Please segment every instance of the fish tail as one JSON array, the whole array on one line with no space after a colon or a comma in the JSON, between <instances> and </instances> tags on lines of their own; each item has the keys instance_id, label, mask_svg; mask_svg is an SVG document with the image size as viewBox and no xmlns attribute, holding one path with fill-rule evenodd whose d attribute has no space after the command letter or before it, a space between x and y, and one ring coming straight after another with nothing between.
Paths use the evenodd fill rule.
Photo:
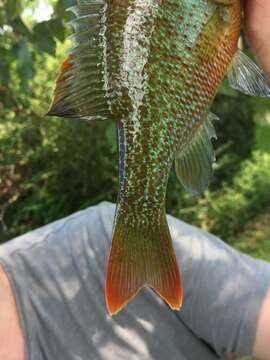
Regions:
<instances>
[{"instance_id":1,"label":"fish tail","mask_svg":"<svg viewBox=\"0 0 270 360\"><path fill-rule=\"evenodd\" d=\"M117 219L107 265L106 284L106 301L108 312L112 315L120 311L138 292L142 287L147 286L151 287L172 309L177 310L181 307L182 301L182 287L180 274L169 231L165 215L160 224L148 226L140 224L132 225L125 221L124 215L120 215Z\"/></svg>"}]
</instances>

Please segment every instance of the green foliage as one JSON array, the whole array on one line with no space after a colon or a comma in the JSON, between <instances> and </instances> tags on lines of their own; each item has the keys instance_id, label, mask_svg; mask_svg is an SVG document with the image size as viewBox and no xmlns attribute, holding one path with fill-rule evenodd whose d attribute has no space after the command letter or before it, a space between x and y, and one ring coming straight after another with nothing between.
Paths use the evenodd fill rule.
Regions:
<instances>
[{"instance_id":1,"label":"green foliage","mask_svg":"<svg viewBox=\"0 0 270 360\"><path fill-rule=\"evenodd\" d=\"M107 140L104 134L105 130L105 124L89 124L81 122L71 122L67 120L52 119L48 121L41 118L33 120L30 118L22 123L6 127L1 137L1 147L5 147L9 157L5 159L6 167L12 167L12 164L17 164L14 174L18 179L17 186L18 196L15 203L8 209L5 215L8 228L12 227L22 232L28 229L54 220L77 210L106 199L111 201L115 198L117 187L117 165L116 152L112 153L111 147L107 144ZM8 232L13 235L12 228ZM99 142L95 141L98 136ZM91 146L94 142L95 147Z\"/></svg>"},{"instance_id":2,"label":"green foliage","mask_svg":"<svg viewBox=\"0 0 270 360\"><path fill-rule=\"evenodd\" d=\"M264 151L269 153L270 151L270 140L269 142L270 136L270 128L269 124L258 124L256 128L256 147Z\"/></svg>"},{"instance_id":3,"label":"green foliage","mask_svg":"<svg viewBox=\"0 0 270 360\"><path fill-rule=\"evenodd\" d=\"M116 130L114 123L99 122L91 124L77 120L65 120L44 117L52 96L53 86L59 64L64 58L64 52L67 46L63 41L68 32L66 24L71 15L65 9L74 4L74 0L56 0L51 2L54 11L50 19L39 21L34 18L34 10L38 5L38 0L8 0L0 10L0 183L0 241L37 227L102 200L116 201L118 183ZM217 157L213 179L207 191L200 197L193 197L184 193L173 171L170 178L167 197L167 207L168 211L188 221L222 236L226 241L236 242L244 228L265 211L270 199L270 185L269 124L267 119L270 108L268 100L251 99L230 89L225 81L222 85L212 110L221 118L215 125L218 135L218 140L215 144Z\"/></svg>"},{"instance_id":4,"label":"green foliage","mask_svg":"<svg viewBox=\"0 0 270 360\"><path fill-rule=\"evenodd\" d=\"M29 83L33 78L35 71L35 63L36 53L41 54L46 53L55 56L57 40L62 41L65 39L66 31L63 21L68 18L67 11L63 17L63 12L60 7L66 5L62 0L56 4L54 15L50 20L46 21L36 22L31 18L27 18L27 16L23 16L25 7L29 10L34 1L11 0L7 0L0 9L0 32L1 36L0 51L3 55L0 64L0 71L2 84L8 85L12 74L20 79L21 90L26 91ZM36 0L33 7L39 5ZM74 1L67 2L70 5L74 4Z\"/></svg>"},{"instance_id":5,"label":"green foliage","mask_svg":"<svg viewBox=\"0 0 270 360\"><path fill-rule=\"evenodd\" d=\"M269 226L270 220L270 209L266 208L264 212L256 216L256 218L246 224L243 230L239 235L239 237L235 245L236 248L258 258L260 258L266 261L270 262L270 244L269 240L270 236L270 230Z\"/></svg>"},{"instance_id":6,"label":"green foliage","mask_svg":"<svg viewBox=\"0 0 270 360\"><path fill-rule=\"evenodd\" d=\"M225 184L219 189L215 191L206 191L203 197L196 199L196 209L194 206L195 199L186 196L183 210L180 209L179 214L187 220L193 222L206 229L220 236L225 240L232 243L237 241L237 235L249 221L256 217L260 212L264 212L269 203L270 195L270 153L266 153L259 151L254 151L251 159L245 160L241 165L240 169L237 173L232 182Z\"/></svg>"},{"instance_id":7,"label":"green foliage","mask_svg":"<svg viewBox=\"0 0 270 360\"><path fill-rule=\"evenodd\" d=\"M57 69L64 56L65 46L59 42L64 39L58 17L54 17L50 20L35 23L31 17L26 24L29 33L23 35L21 30L19 35L9 28L2 35L0 46L6 49L2 64L6 64L5 76L1 77L0 94L0 150L0 241L52 221L79 209L106 199L113 201L117 193L117 160L114 124L98 123L91 123L44 117L50 103ZM57 2L55 13L62 13ZM53 55L58 45L58 56Z\"/></svg>"}]
</instances>

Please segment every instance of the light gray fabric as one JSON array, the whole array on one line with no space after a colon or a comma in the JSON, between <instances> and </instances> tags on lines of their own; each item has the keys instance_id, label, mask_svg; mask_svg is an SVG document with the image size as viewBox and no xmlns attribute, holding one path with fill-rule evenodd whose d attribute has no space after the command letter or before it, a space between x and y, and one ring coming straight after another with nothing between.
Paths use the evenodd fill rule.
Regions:
<instances>
[{"instance_id":1,"label":"light gray fabric","mask_svg":"<svg viewBox=\"0 0 270 360\"><path fill-rule=\"evenodd\" d=\"M114 204L102 203L20 237L0 247L0 262L9 276L16 298L26 343L27 360L175 360L211 360L218 359L217 353L228 352L250 353L253 345L258 314L263 299L270 282L270 266L266 262L255 260L237 252L215 237L171 217L168 217L175 248L182 272L184 284L184 304L181 312L173 312L150 289L145 289L115 317L111 318L107 315L104 299L104 278L106 258L111 236L114 211Z\"/></svg>"}]
</instances>

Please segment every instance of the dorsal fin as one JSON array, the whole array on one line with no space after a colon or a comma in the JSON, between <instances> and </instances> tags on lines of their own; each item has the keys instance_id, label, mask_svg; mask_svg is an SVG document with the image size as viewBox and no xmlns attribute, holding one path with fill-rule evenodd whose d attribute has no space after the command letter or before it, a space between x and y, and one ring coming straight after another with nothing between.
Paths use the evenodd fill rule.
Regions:
<instances>
[{"instance_id":1,"label":"dorsal fin","mask_svg":"<svg viewBox=\"0 0 270 360\"><path fill-rule=\"evenodd\" d=\"M105 15L106 5L105 0L78 0L77 5L69 9L75 14L75 18L70 22L74 29L74 33L71 37L73 41L74 45L68 57L61 66L59 75L56 84L53 102L47 115L84 118L89 120L94 119L107 119L110 113L106 93L106 54L105 23L106 19Z\"/></svg>"},{"instance_id":2,"label":"dorsal fin","mask_svg":"<svg viewBox=\"0 0 270 360\"><path fill-rule=\"evenodd\" d=\"M211 140L212 138L216 138L216 133L212 121L218 119L216 115L209 113L207 118L200 127L196 131L191 140L184 148L181 148L175 157L175 166L177 177L186 190L194 194L198 194L204 191L207 185L212 172L212 163L214 162L215 158L214 152Z\"/></svg>"}]
</instances>

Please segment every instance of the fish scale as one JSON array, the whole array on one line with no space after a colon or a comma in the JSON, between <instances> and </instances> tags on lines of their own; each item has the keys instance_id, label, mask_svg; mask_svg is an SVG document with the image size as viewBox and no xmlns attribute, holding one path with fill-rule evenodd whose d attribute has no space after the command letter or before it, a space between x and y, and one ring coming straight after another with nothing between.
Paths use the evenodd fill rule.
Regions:
<instances>
[{"instance_id":1,"label":"fish scale","mask_svg":"<svg viewBox=\"0 0 270 360\"><path fill-rule=\"evenodd\" d=\"M168 1L165 7L157 7L157 2L148 1L147 6L154 7L154 10L146 10L150 13L155 13L155 19L151 18L148 32L152 36L145 36L146 41L140 44L141 48L147 48L147 59L141 60L141 75L135 83L131 81L123 86L127 86L130 102L134 106L129 111L127 118L123 118L119 126L123 127L125 135L125 156L121 159L123 163L121 167L126 169L121 181L125 189L118 208L117 216L124 216L126 222L137 222L142 221L141 213L145 222L153 223L158 216L162 216L164 211L164 205L168 176L177 146L180 141L183 148L186 141L205 118L219 83L227 66L222 56L217 66L219 71L216 77L214 73L210 84L199 80L205 75L205 66L198 68L198 54L201 54L200 43L195 46L197 40L200 36L200 32L188 32L191 23L196 20L195 15L187 17L192 11L196 14L203 11L204 15L195 29L203 29L210 18L217 9L216 5L208 6L206 1L194 2L184 2L180 8L177 1ZM136 67L134 76L132 68L127 68L126 72L132 80L139 74ZM146 19L139 22L143 27L143 31L147 32ZM174 94L179 92L179 101L175 101ZM143 98L135 96L143 90L144 94ZM117 114L121 113L122 102L118 99L120 104ZM133 34L129 34L131 43L134 44ZM221 45L214 40L215 47L213 51ZM185 18L180 25L179 16ZM141 10L141 16L144 17L146 11ZM137 24L135 35L139 32ZM168 73L167 64L171 65ZM209 43L213 40L209 35ZM159 51L151 51L157 47ZM139 148L133 145L140 144ZM180 71L183 75L179 78ZM136 16L140 17L137 11ZM198 71L194 70L196 66ZM167 87L167 91L163 90Z\"/></svg>"},{"instance_id":2,"label":"fish scale","mask_svg":"<svg viewBox=\"0 0 270 360\"><path fill-rule=\"evenodd\" d=\"M241 0L78 0L77 6L71 8L76 18L71 22L74 29L73 39L75 44L61 68L49 114L74 118L112 120L117 123L119 148L119 188L112 240L107 266L105 293L107 308L110 314L115 314L145 286L149 286L160 295L172 309L179 309L182 302L182 284L177 260L174 252L165 212L166 188L171 167L174 160L177 176L186 190L196 194L202 192L207 185L215 158L211 140L216 134L212 123L217 117L209 111L219 85L229 68L228 79L233 87L250 95L270 96L270 89L261 69L237 49L241 18Z\"/></svg>"}]
</instances>

